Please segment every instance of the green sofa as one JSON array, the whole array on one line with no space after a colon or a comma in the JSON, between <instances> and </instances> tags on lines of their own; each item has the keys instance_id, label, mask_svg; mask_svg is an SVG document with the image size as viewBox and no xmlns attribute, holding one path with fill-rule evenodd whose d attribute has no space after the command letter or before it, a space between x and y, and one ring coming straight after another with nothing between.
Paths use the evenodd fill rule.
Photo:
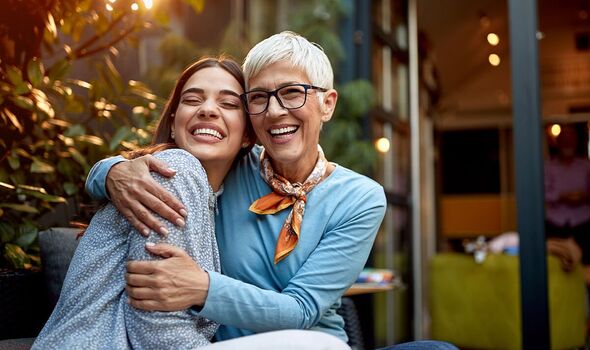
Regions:
<instances>
[{"instance_id":1,"label":"green sofa","mask_svg":"<svg viewBox=\"0 0 590 350\"><path fill-rule=\"evenodd\" d=\"M448 341L461 348L474 349L521 349L521 328L519 262L517 256L490 254L482 264L475 263L473 256L456 253L444 253L434 256L430 266L430 306L432 338ZM551 345L551 349L572 349L584 346L586 337L586 322L587 306L585 285L581 265L569 274L562 270L557 259L549 255L548 267Z\"/></svg>"}]
</instances>

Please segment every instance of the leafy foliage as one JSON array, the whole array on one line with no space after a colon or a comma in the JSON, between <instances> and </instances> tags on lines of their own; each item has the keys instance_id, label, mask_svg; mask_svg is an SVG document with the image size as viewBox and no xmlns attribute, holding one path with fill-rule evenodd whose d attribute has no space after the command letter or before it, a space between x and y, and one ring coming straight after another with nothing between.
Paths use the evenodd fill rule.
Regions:
<instances>
[{"instance_id":1,"label":"leafy foliage","mask_svg":"<svg viewBox=\"0 0 590 350\"><path fill-rule=\"evenodd\" d=\"M187 8L180 6L178 1L169 3L157 1L149 12L143 5L149 1L134 1L141 5L136 11L131 9L132 0L40 0L36 1L6 0L0 15L0 267L34 268L39 265L37 236L44 218L54 213L58 206L68 205L76 211L89 201L83 189L85 178L91 164L104 157L147 144L153 129L152 122L159 114L163 101L159 96L166 96L180 71L196 57L223 49L241 59L251 43L234 35L236 28L229 28L219 48L200 49L187 40L171 35L162 42L163 66L148 71L146 83L124 80L114 64L120 45L136 45L141 30L169 24L170 16ZM370 83L359 81L337 87L341 96L334 118L324 128L322 143L329 159L361 172L369 172L376 158L371 143L364 139L360 120L372 104ZM339 17L347 14L342 2L337 0L312 0L296 5L299 10L289 27L323 46L335 68L344 57L344 51L336 30ZM202 11L206 0L182 0L197 12ZM81 62L92 70L90 80L81 76ZM82 219L87 219L81 211Z\"/></svg>"},{"instance_id":2,"label":"leafy foliage","mask_svg":"<svg viewBox=\"0 0 590 350\"><path fill-rule=\"evenodd\" d=\"M355 80L338 87L339 95L336 111L330 122L324 125L321 143L328 158L332 161L364 174L370 175L374 168L377 161L377 155L373 143L365 138L362 124L364 118L374 103L373 90L371 83L366 80Z\"/></svg>"},{"instance_id":3,"label":"leafy foliage","mask_svg":"<svg viewBox=\"0 0 590 350\"><path fill-rule=\"evenodd\" d=\"M80 204L90 201L82 188L91 164L111 154L145 145L151 140L151 123L158 115L163 101L140 81L124 81L112 60L118 55L117 44L134 44L137 32L157 24L148 19L146 7L131 9L131 1L53 0L28 1L6 0L0 17L0 267L33 268L39 265L37 235L40 228L39 219L52 214L57 206L68 204L78 211ZM95 79L88 81L75 77L76 63L82 60L94 70ZM164 24L168 18L167 8L154 8L149 17ZM202 10L204 0L186 0L194 8Z\"/></svg>"},{"instance_id":4,"label":"leafy foliage","mask_svg":"<svg viewBox=\"0 0 590 350\"><path fill-rule=\"evenodd\" d=\"M183 37L173 33L169 33L161 41L158 49L162 60L162 64L157 66L150 67L144 79L147 85L151 87L155 92L161 96L166 96L173 88L181 72L189 65L195 61L195 58L206 54L206 51L197 47L194 43Z\"/></svg>"},{"instance_id":5,"label":"leafy foliage","mask_svg":"<svg viewBox=\"0 0 590 350\"><path fill-rule=\"evenodd\" d=\"M328 159L361 173L370 174L374 168L377 161L377 154L371 141L366 139L362 126L363 119L374 104L374 95L373 88L370 82L366 80L358 80L345 83L336 87L339 93L337 108L330 122L324 124L321 139L321 143ZM344 1L340 0L315 0L306 2L298 14L292 17L290 28L322 46L337 73L338 64L345 58L344 49L337 30L339 21L342 17L349 14Z\"/></svg>"}]
</instances>

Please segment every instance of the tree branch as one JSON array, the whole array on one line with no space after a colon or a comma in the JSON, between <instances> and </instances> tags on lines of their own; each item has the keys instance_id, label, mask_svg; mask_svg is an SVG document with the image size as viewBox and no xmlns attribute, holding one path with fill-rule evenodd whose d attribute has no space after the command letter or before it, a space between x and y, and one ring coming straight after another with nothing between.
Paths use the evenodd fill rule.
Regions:
<instances>
[{"instance_id":1,"label":"tree branch","mask_svg":"<svg viewBox=\"0 0 590 350\"><path fill-rule=\"evenodd\" d=\"M72 51L72 57L84 57L80 56L87 48L95 43L102 38L107 34L120 22L130 13L126 11L113 20L106 29L106 30L99 34L96 34L83 43L77 48Z\"/></svg>"},{"instance_id":2,"label":"tree branch","mask_svg":"<svg viewBox=\"0 0 590 350\"><path fill-rule=\"evenodd\" d=\"M120 33L119 35L109 42L96 48L82 51L83 52L74 53L72 58L77 58L77 59L89 56L101 51L108 49L108 48L117 44L133 31L135 28L137 22L133 24L128 28Z\"/></svg>"}]
</instances>

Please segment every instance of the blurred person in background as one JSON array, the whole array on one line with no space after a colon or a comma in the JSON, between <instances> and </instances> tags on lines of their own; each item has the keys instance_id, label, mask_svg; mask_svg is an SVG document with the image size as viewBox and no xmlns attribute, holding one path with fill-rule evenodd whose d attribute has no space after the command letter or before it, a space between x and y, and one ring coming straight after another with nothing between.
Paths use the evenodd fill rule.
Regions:
<instances>
[{"instance_id":1,"label":"blurred person in background","mask_svg":"<svg viewBox=\"0 0 590 350\"><path fill-rule=\"evenodd\" d=\"M545 162L545 190L546 212L546 233L548 238L558 238L572 240L582 249L582 263L590 266L590 160L586 157L580 157L577 153L579 140L576 130L572 125L563 125L561 131L556 139L557 154Z\"/></svg>"}]
</instances>

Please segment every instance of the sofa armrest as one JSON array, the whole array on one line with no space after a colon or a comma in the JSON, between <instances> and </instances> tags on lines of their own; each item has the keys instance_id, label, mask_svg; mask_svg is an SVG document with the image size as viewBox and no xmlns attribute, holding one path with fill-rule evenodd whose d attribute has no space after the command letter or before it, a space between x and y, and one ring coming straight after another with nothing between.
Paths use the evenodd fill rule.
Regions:
<instances>
[{"instance_id":1,"label":"sofa armrest","mask_svg":"<svg viewBox=\"0 0 590 350\"><path fill-rule=\"evenodd\" d=\"M83 230L71 228L53 228L40 232L39 239L40 252L44 277L48 295L48 310L52 311L59 298L63 282L73 255L78 244L77 236Z\"/></svg>"}]
</instances>

